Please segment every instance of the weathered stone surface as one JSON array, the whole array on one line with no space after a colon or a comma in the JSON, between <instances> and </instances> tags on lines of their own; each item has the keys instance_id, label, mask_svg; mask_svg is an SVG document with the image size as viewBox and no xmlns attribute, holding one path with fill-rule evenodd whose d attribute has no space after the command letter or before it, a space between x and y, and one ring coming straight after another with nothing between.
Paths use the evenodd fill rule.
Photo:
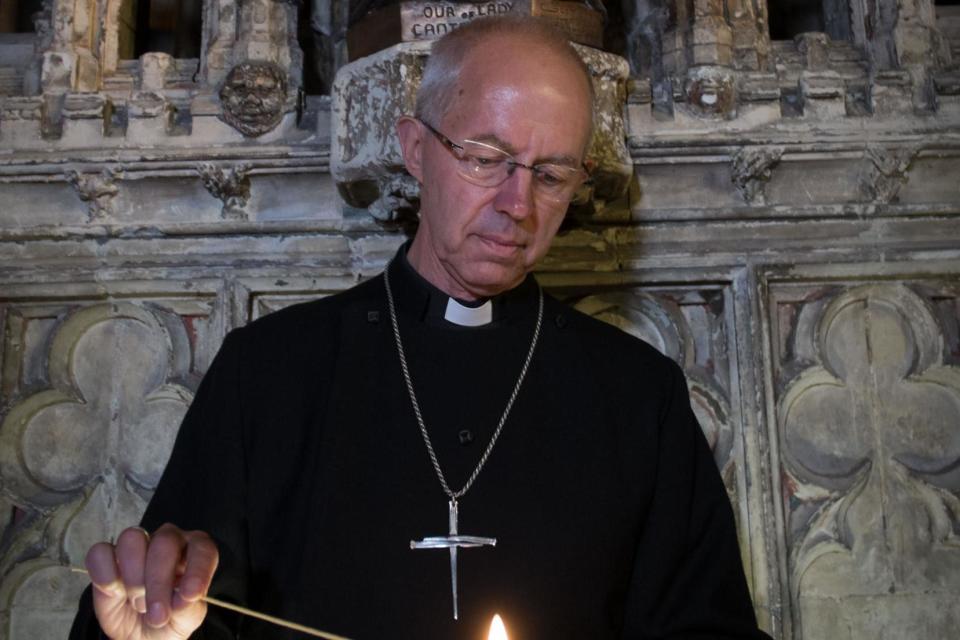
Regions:
<instances>
[{"instance_id":1,"label":"weathered stone surface","mask_svg":"<svg viewBox=\"0 0 960 640\"><path fill-rule=\"evenodd\" d=\"M727 0L638 0L623 12L629 62L583 47L602 106L594 153L602 166L593 200L572 213L536 274L550 292L645 339L681 363L690 380L691 399L733 500L743 556L760 621L778 639L924 638L950 640L956 637L960 516L956 414L960 413L960 133L960 10L922 0L828 3L827 31L770 42L768 21L783 4ZM340 291L382 270L409 232L391 221L398 211L416 209L417 185L404 173L392 127L396 115L410 111L427 50L410 47L370 59L349 73L333 96L302 96L295 2L206 0L200 61L153 52L129 61L118 54L116 0L46 1L34 34L0 34L0 639L63 637L84 580L58 565L79 562L87 546L138 520L190 395L228 330L288 305ZM246 63L275 65L288 85L276 126L253 140L222 120L219 94L231 69ZM311 8L330 45L313 64L333 71L347 58L336 42L347 26L340 0Z\"/></svg>"},{"instance_id":2,"label":"weathered stone surface","mask_svg":"<svg viewBox=\"0 0 960 640\"><path fill-rule=\"evenodd\" d=\"M76 611L76 594L84 589L89 582L84 576L70 571L51 559L39 559L22 563L6 576L0 588L0 602L5 609L16 611L3 630L6 638L40 638L49 636L52 629L68 631Z\"/></svg>"},{"instance_id":3,"label":"weathered stone surface","mask_svg":"<svg viewBox=\"0 0 960 640\"><path fill-rule=\"evenodd\" d=\"M731 28L722 15L722 8L718 14L706 15L695 19L690 34L689 46L691 51L691 62L693 66L702 65L714 65L729 66L733 61L733 36Z\"/></svg>"},{"instance_id":4,"label":"weathered stone surface","mask_svg":"<svg viewBox=\"0 0 960 640\"><path fill-rule=\"evenodd\" d=\"M273 63L288 73L287 82L294 91L301 85L303 58L297 39L297 2L292 2L269 0L248 0L250 1L229 4L222 9L237 12L236 40L233 46L233 60L235 64L246 62L256 63L263 62Z\"/></svg>"},{"instance_id":5,"label":"weathered stone surface","mask_svg":"<svg viewBox=\"0 0 960 640\"><path fill-rule=\"evenodd\" d=\"M36 296L4 304L0 313L8 330L4 346L3 402L6 409L0 429L0 474L4 489L19 504L41 506L52 514L48 522L28 520L15 527L23 537L40 525L45 533L41 558L19 563L16 555L0 556L0 569L4 574L2 604L10 616L5 637L43 637L41 630L68 625L76 605L76 595L85 584L56 563L80 564L91 542L109 538L139 518L165 464L178 424L193 394L184 384L196 385L195 365L207 362L198 343L212 310L198 295L194 303L156 298L151 305L124 303L69 305Z\"/></svg>"},{"instance_id":6,"label":"weathered stone surface","mask_svg":"<svg viewBox=\"0 0 960 640\"><path fill-rule=\"evenodd\" d=\"M161 53L147 53L142 56L140 61L141 65L141 80L140 89L143 91L159 91L165 88L172 78L172 73L175 68L175 63L173 57L167 54Z\"/></svg>"},{"instance_id":7,"label":"weathered stone surface","mask_svg":"<svg viewBox=\"0 0 960 640\"><path fill-rule=\"evenodd\" d=\"M810 117L824 120L840 118L846 115L846 102L845 98L846 90L845 83L838 73L831 71L804 71L801 75L799 86L803 102L804 115Z\"/></svg>"},{"instance_id":8,"label":"weathered stone surface","mask_svg":"<svg viewBox=\"0 0 960 640\"><path fill-rule=\"evenodd\" d=\"M960 586L960 551L956 533L960 519L956 466L960 456L960 431L954 418L960 411L960 368L943 362L944 346L956 348L956 293L951 301L955 313L940 320L930 313L932 305L909 286L877 284L855 287L811 286L777 288L771 305L777 391L777 420L783 470L783 494L794 622L806 637L866 638L877 637L913 637L918 631L939 638L959 620L954 598Z\"/></svg>"},{"instance_id":9,"label":"weathered stone surface","mask_svg":"<svg viewBox=\"0 0 960 640\"><path fill-rule=\"evenodd\" d=\"M338 74L332 90L331 155L331 173L340 185L342 194L352 206L366 207L379 197L378 181L402 171L402 156L393 128L396 118L414 111L416 91L430 46L428 42L400 44L343 67ZM349 185L370 183L371 188L360 190Z\"/></svg>"}]
</instances>

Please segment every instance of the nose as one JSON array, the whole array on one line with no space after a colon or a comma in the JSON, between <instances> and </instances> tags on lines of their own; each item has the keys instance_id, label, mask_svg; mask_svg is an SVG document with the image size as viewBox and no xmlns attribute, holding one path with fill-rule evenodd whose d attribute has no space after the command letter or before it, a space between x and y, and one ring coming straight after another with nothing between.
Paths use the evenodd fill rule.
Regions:
<instances>
[{"instance_id":1,"label":"nose","mask_svg":"<svg viewBox=\"0 0 960 640\"><path fill-rule=\"evenodd\" d=\"M507 178L499 187L498 192L493 204L496 210L505 214L516 220L521 220L527 217L533 209L533 173L523 166L514 166L512 171Z\"/></svg>"}]
</instances>

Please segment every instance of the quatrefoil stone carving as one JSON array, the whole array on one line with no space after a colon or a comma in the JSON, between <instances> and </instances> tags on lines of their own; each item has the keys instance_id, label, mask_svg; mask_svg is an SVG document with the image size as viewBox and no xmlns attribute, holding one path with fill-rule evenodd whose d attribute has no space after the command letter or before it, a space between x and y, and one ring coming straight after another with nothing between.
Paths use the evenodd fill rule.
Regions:
<instances>
[{"instance_id":1,"label":"quatrefoil stone carving","mask_svg":"<svg viewBox=\"0 0 960 640\"><path fill-rule=\"evenodd\" d=\"M876 285L856 288L838 297L826 307L816 327L815 343L820 363L803 371L786 389L779 406L782 455L786 471L784 497L791 540L791 579L805 637L840 637L841 628L859 630L843 637L924 637L917 629L944 629L949 617L960 618L955 602L960 595L960 540L956 534L960 510L960 473L960 368L944 365L942 332L924 301L904 286ZM895 620L899 632L888 627ZM879 620L886 628L873 629Z\"/></svg>"},{"instance_id":2,"label":"quatrefoil stone carving","mask_svg":"<svg viewBox=\"0 0 960 640\"><path fill-rule=\"evenodd\" d=\"M174 319L130 303L92 305L70 315L53 336L47 361L49 388L33 393L13 405L0 427L0 466L4 490L31 516L27 519L37 535L21 535L38 541L31 559L6 557L0 560L17 564L0 592L4 608L12 608L10 628L37 634L43 609L33 610L29 603L46 600L50 605L51 589L62 604L73 609L81 587L57 563L81 564L87 548L95 541L113 537L121 528L137 523L165 465L178 427L193 394L181 383L188 375L190 347L185 328Z\"/></svg>"}]
</instances>

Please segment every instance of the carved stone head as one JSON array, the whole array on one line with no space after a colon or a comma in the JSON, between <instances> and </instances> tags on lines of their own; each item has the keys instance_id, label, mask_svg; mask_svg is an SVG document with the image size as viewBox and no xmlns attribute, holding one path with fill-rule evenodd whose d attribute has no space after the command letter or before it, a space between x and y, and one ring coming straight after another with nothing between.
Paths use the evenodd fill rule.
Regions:
<instances>
[{"instance_id":1,"label":"carved stone head","mask_svg":"<svg viewBox=\"0 0 960 640\"><path fill-rule=\"evenodd\" d=\"M689 107L697 116L709 118L730 118L735 115L736 107L736 95L734 78L727 70L707 67L701 67L691 71L688 77L686 85L686 94Z\"/></svg>"},{"instance_id":2,"label":"carved stone head","mask_svg":"<svg viewBox=\"0 0 960 640\"><path fill-rule=\"evenodd\" d=\"M247 137L257 137L274 129L282 119L288 94L288 85L286 75L282 68L270 62L244 62L234 67L225 79L219 94L222 107L221 118Z\"/></svg>"}]
</instances>

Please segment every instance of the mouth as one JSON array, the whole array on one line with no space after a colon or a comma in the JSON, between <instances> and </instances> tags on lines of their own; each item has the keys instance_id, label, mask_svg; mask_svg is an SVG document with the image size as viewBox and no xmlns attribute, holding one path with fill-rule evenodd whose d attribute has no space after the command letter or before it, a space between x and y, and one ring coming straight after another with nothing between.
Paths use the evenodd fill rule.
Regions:
<instances>
[{"instance_id":1,"label":"mouth","mask_svg":"<svg viewBox=\"0 0 960 640\"><path fill-rule=\"evenodd\" d=\"M500 257L513 257L518 253L522 252L526 245L524 242L515 239L488 235L478 235L477 237L490 252Z\"/></svg>"}]
</instances>

